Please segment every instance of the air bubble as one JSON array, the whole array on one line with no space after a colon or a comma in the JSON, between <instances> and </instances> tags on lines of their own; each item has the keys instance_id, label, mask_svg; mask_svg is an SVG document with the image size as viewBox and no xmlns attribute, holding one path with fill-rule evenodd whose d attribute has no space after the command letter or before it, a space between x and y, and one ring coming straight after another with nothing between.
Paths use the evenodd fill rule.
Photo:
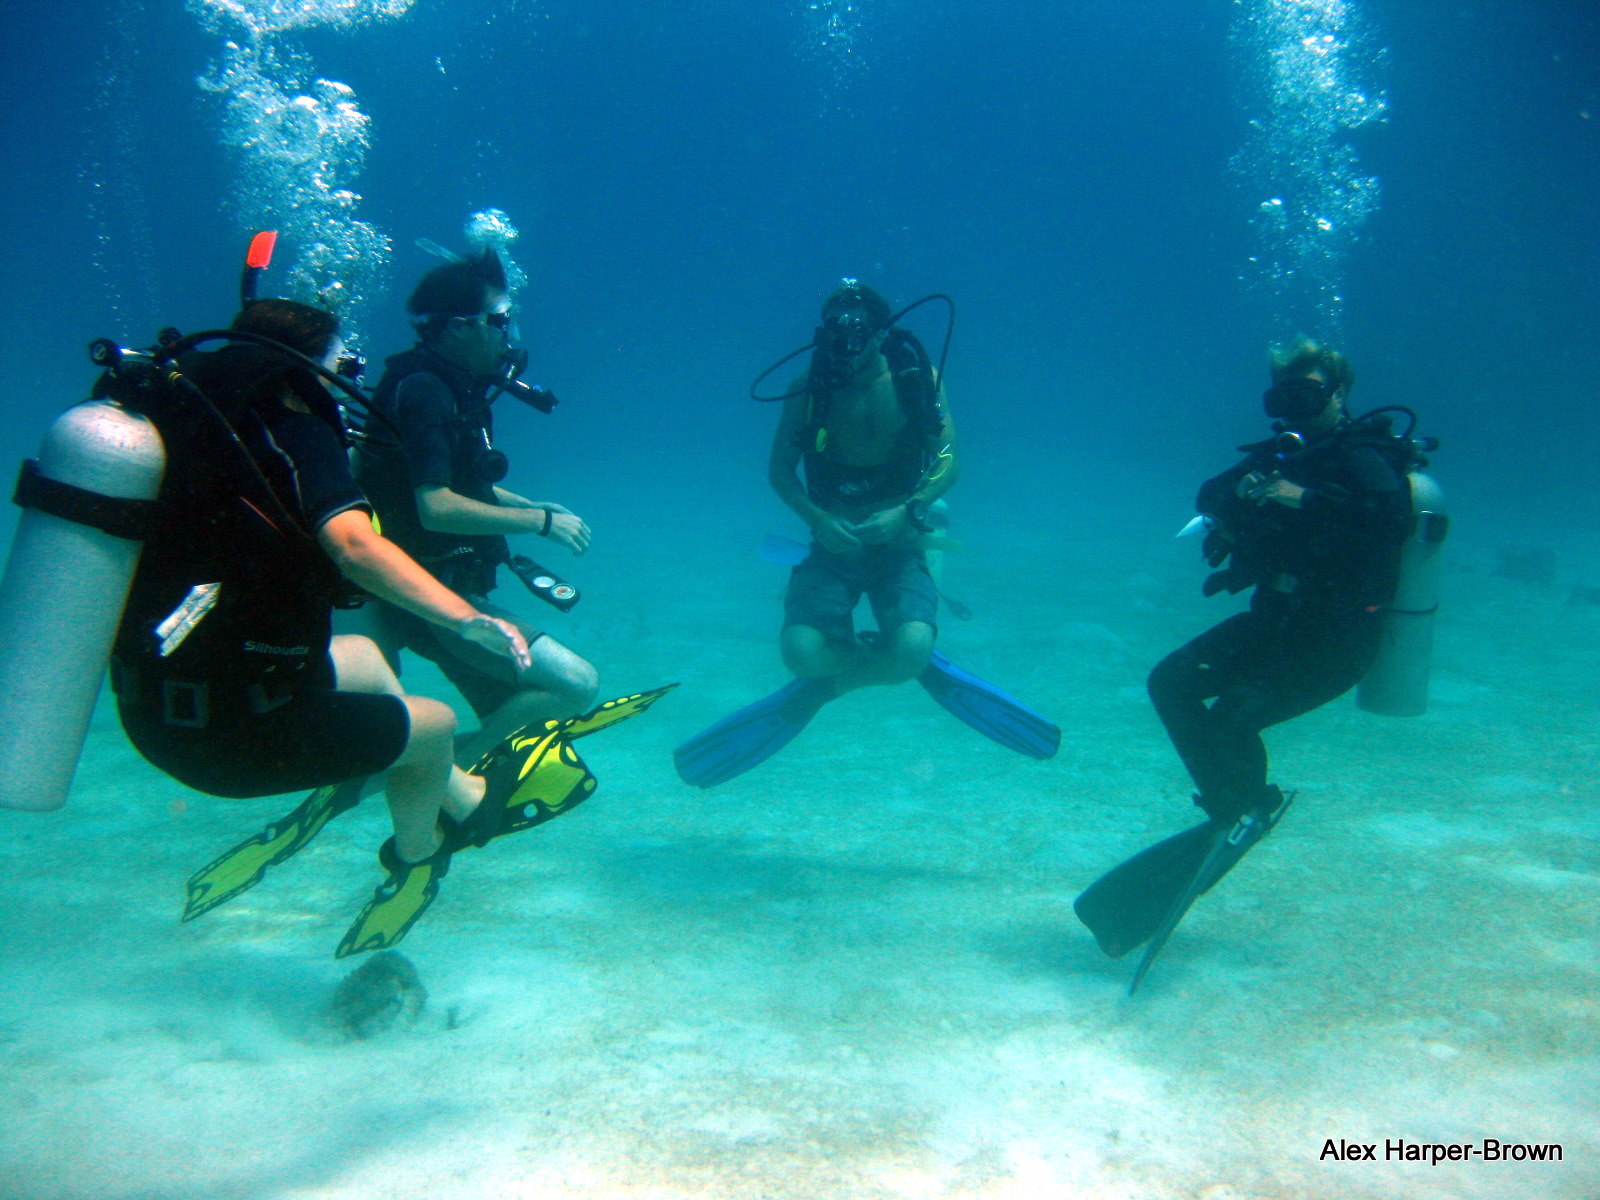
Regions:
<instances>
[{"instance_id":1,"label":"air bubble","mask_svg":"<svg viewBox=\"0 0 1600 1200\"><path fill-rule=\"evenodd\" d=\"M222 97L226 106L220 140L237 151L237 181L232 207L247 230L277 228L295 255L283 293L332 310L344 321L347 343L359 344L359 316L392 254L388 236L354 215L362 196L352 186L362 171L369 142L369 118L359 110L353 88L340 81L314 76L308 56L285 39L283 35L318 27L347 30L404 16L414 0L189 0L189 7L209 30L226 35L219 57L198 83L202 90Z\"/></svg>"},{"instance_id":2,"label":"air bubble","mask_svg":"<svg viewBox=\"0 0 1600 1200\"><path fill-rule=\"evenodd\" d=\"M1367 80L1381 55L1369 48L1354 0L1242 0L1230 41L1249 86L1252 108L1246 140L1231 165L1251 191L1273 197L1259 204L1252 215L1260 251L1251 257L1257 287L1271 307L1273 323L1336 340L1341 326L1345 261L1364 223L1379 207L1378 180L1361 172L1349 135L1354 129L1383 120L1388 102Z\"/></svg>"}]
</instances>

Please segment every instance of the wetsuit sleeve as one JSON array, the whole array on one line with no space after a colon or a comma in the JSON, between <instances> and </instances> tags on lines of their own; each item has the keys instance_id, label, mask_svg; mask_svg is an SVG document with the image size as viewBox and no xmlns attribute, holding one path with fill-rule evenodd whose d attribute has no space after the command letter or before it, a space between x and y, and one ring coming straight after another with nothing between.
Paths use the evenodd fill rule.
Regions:
<instances>
[{"instance_id":1,"label":"wetsuit sleeve","mask_svg":"<svg viewBox=\"0 0 1600 1200\"><path fill-rule=\"evenodd\" d=\"M406 463L412 487L451 487L454 444L452 425L455 415L455 400L447 384L437 376L427 372L418 372L403 379L395 390L395 409L397 421L403 433Z\"/></svg>"},{"instance_id":2,"label":"wetsuit sleeve","mask_svg":"<svg viewBox=\"0 0 1600 1200\"><path fill-rule=\"evenodd\" d=\"M335 515L351 509L359 509L370 514L372 509L365 495L352 476L346 451L335 434L321 419L307 414L285 412L272 421L269 435L291 464L295 499L309 529L315 530Z\"/></svg>"},{"instance_id":3,"label":"wetsuit sleeve","mask_svg":"<svg viewBox=\"0 0 1600 1200\"><path fill-rule=\"evenodd\" d=\"M1238 498L1236 491L1239 481L1253 469L1262 469L1259 461L1253 456L1238 463L1234 467L1202 484L1196 499L1196 511L1211 516L1227 526L1230 517L1254 507Z\"/></svg>"}]
</instances>

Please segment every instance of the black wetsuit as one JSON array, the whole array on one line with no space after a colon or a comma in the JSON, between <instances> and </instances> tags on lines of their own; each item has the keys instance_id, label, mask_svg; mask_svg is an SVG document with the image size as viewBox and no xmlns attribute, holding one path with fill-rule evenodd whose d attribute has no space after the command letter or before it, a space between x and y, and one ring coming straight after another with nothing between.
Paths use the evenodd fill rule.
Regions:
<instances>
[{"instance_id":1,"label":"black wetsuit","mask_svg":"<svg viewBox=\"0 0 1600 1200\"><path fill-rule=\"evenodd\" d=\"M1354 686L1371 666L1377 651L1382 606L1394 597L1401 545L1411 525L1408 484L1373 439L1349 423L1297 454L1279 459L1271 442L1249 447L1244 461L1201 486L1196 508L1218 522L1206 545L1213 566L1228 565L1208 579L1205 591L1255 589L1247 612L1233 616L1163 659L1149 675L1150 697L1199 792L1197 801L1215 819L1229 821L1258 804L1267 792L1267 754L1259 732L1321 706ZM1307 489L1300 509L1238 497L1235 488L1251 472L1280 475Z\"/></svg>"},{"instance_id":2,"label":"black wetsuit","mask_svg":"<svg viewBox=\"0 0 1600 1200\"><path fill-rule=\"evenodd\" d=\"M493 485L482 470L482 458L492 435L492 415L485 384L425 347L420 345L386 360L384 374L373 396L373 407L394 422L402 432L403 446L361 455L357 467L358 478L379 513L384 533L450 588L462 594L486 595L494 586L496 565L507 558L506 540L501 536L440 533L423 528L414 493L418 487L440 486L483 504L498 504Z\"/></svg>"},{"instance_id":3,"label":"black wetsuit","mask_svg":"<svg viewBox=\"0 0 1600 1200\"><path fill-rule=\"evenodd\" d=\"M351 476L341 440L324 420L271 403L229 414L241 441L267 481L265 487L217 426L182 407L152 415L170 451L161 493L162 522L144 546L114 647L113 678L123 727L138 750L155 765L195 789L222 796L249 797L300 790L382 771L400 755L409 734L409 711L396 696L337 692L329 651L332 606L341 584L339 572L314 540L317 529L347 509L371 510ZM196 586L219 583L214 604L181 639L161 628Z\"/></svg>"},{"instance_id":4,"label":"black wetsuit","mask_svg":"<svg viewBox=\"0 0 1600 1200\"><path fill-rule=\"evenodd\" d=\"M509 552L504 536L440 533L423 527L414 495L418 487L439 486L486 505L499 504L492 481L486 475L483 462L492 440L492 417L486 384L422 345L388 358L372 403L401 429L403 447L363 455L358 461L358 477L377 510L383 532L443 582L482 611L514 623L530 645L545 635L529 622L487 602L495 585L497 564L506 561ZM398 672L398 650L407 648L437 664L481 718L496 710L520 688L512 662L391 605L371 605L378 624L378 640Z\"/></svg>"}]
</instances>

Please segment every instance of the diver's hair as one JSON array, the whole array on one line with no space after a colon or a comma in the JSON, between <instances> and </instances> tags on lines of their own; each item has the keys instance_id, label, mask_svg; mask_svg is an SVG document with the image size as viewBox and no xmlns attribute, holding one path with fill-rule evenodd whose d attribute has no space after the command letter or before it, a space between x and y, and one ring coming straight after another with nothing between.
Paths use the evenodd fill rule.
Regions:
<instances>
[{"instance_id":1,"label":"diver's hair","mask_svg":"<svg viewBox=\"0 0 1600 1200\"><path fill-rule=\"evenodd\" d=\"M329 400L314 371L275 348L254 343L237 342L200 357L187 372L230 419L247 408L276 408L288 392L301 396L314 413ZM270 298L249 302L232 321L231 329L270 339L309 358L319 361L327 354L339 330L339 320L330 312L288 299Z\"/></svg>"},{"instance_id":2,"label":"diver's hair","mask_svg":"<svg viewBox=\"0 0 1600 1200\"><path fill-rule=\"evenodd\" d=\"M407 311L415 318L419 333L425 341L439 336L451 316L469 316L486 311L490 293L507 291L508 283L504 265L493 247L486 247L478 257L442 265L428 272L417 285L407 302Z\"/></svg>"},{"instance_id":3,"label":"diver's hair","mask_svg":"<svg viewBox=\"0 0 1600 1200\"><path fill-rule=\"evenodd\" d=\"M332 313L288 299L270 298L250 302L234 319L231 329L271 338L310 358L319 360L325 356L339 330L339 321Z\"/></svg>"},{"instance_id":4,"label":"diver's hair","mask_svg":"<svg viewBox=\"0 0 1600 1200\"><path fill-rule=\"evenodd\" d=\"M1342 394L1348 394L1354 382L1354 371L1349 361L1342 353L1305 336L1300 336L1289 346L1273 346L1269 348L1269 370L1273 383L1286 379L1304 377L1315 371L1319 373Z\"/></svg>"},{"instance_id":5,"label":"diver's hair","mask_svg":"<svg viewBox=\"0 0 1600 1200\"><path fill-rule=\"evenodd\" d=\"M887 327L891 313L889 302L876 290L853 279L846 279L824 301L820 312L825 322L832 311L841 307L859 305L864 309L868 318L876 331Z\"/></svg>"}]
</instances>

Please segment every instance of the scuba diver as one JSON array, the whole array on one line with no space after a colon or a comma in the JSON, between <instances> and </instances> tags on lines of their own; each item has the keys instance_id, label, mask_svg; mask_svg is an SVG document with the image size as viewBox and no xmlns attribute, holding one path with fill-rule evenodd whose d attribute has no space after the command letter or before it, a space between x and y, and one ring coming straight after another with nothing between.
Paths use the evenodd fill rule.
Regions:
<instances>
[{"instance_id":1,"label":"scuba diver","mask_svg":"<svg viewBox=\"0 0 1600 1200\"><path fill-rule=\"evenodd\" d=\"M242 291L246 304L230 328L184 336L169 328L149 351L125 350L104 339L91 344L91 358L105 369L90 400L67 409L47 432L39 459L24 463L14 498L23 510L0 595L0 630L8 679L0 753L0 804L42 811L63 804L109 656L120 719L131 742L150 763L196 790L233 799L315 788L298 808L213 861L188 881L187 921L244 892L360 799L367 775L384 774L394 832L378 852L385 878L337 947L340 957L397 943L431 903L455 853L548 820L587 798L596 785L570 742L644 710L668 688L608 702L583 717L521 728L463 771L452 763L455 716L443 703L406 694L371 640L331 633L331 610L361 589L524 669L531 657L521 632L452 592L374 529L368 503L349 472L346 414L329 389L361 405L333 315L290 300L255 300L255 279L268 264L275 233L253 240ZM17 750L28 741L50 750L49 772L30 771Z\"/></svg>"},{"instance_id":2,"label":"scuba diver","mask_svg":"<svg viewBox=\"0 0 1600 1200\"><path fill-rule=\"evenodd\" d=\"M922 539L932 532L930 509L957 479L958 463L955 436L943 389L944 352L936 370L920 340L895 322L926 300L940 299L953 306L945 296L931 296L893 315L884 296L854 279L846 279L824 301L814 339L769 367L751 386L752 398L784 403L769 460L769 482L779 497L812 531L810 553L793 568L787 590L781 644L783 660L795 678L782 689L719 722L675 750L677 771L688 784L710 788L756 767L788 743L827 702L855 689L916 679L948 711L999 743L1032 758L1049 759L1060 746L1058 728L1003 692L957 668L934 649L938 592L926 559ZM756 391L767 375L809 349L810 368L779 396L763 396ZM856 636L852 613L863 594L870 602L879 630Z\"/></svg>"},{"instance_id":3,"label":"scuba diver","mask_svg":"<svg viewBox=\"0 0 1600 1200\"><path fill-rule=\"evenodd\" d=\"M1198 792L1194 799L1208 820L1118 865L1079 896L1074 909L1112 958L1150 942L1129 991L1136 988L1187 908L1278 823L1294 797L1268 782L1268 757L1260 732L1318 708L1352 689L1375 664L1388 606L1399 584L1402 550L1413 530L1413 469L1436 443L1395 434L1388 412L1410 410L1383 409L1352 420L1345 406L1355 376L1346 357L1332 349L1305 338L1272 352L1264 407L1276 436L1241 448L1245 459L1200 487L1194 527L1207 529L1203 554L1213 570L1201 589L1206 596L1252 588L1251 605L1162 659L1149 676L1149 696Z\"/></svg>"},{"instance_id":4,"label":"scuba diver","mask_svg":"<svg viewBox=\"0 0 1600 1200\"><path fill-rule=\"evenodd\" d=\"M493 446L492 401L508 393L547 413L557 404L553 394L517 379L527 355L511 348L513 315L504 263L491 246L475 258L453 260L425 274L406 304L419 340L413 348L389 358L373 399L374 410L400 430L401 446L364 452L357 461L357 477L376 508L383 531L439 579L483 611L517 627L530 647L528 662L517 665L392 603L368 604L355 627L376 641L398 674L400 649L408 649L435 663L478 715L481 728L461 744L459 761L469 761L529 722L569 717L587 709L597 695L598 674L591 664L528 622L488 603L499 563L507 563L537 596L565 611L577 601L576 591L527 558L508 553L507 534L532 533L583 555L592 537L587 523L557 502L528 500L498 485L507 473L507 457Z\"/></svg>"}]
</instances>

